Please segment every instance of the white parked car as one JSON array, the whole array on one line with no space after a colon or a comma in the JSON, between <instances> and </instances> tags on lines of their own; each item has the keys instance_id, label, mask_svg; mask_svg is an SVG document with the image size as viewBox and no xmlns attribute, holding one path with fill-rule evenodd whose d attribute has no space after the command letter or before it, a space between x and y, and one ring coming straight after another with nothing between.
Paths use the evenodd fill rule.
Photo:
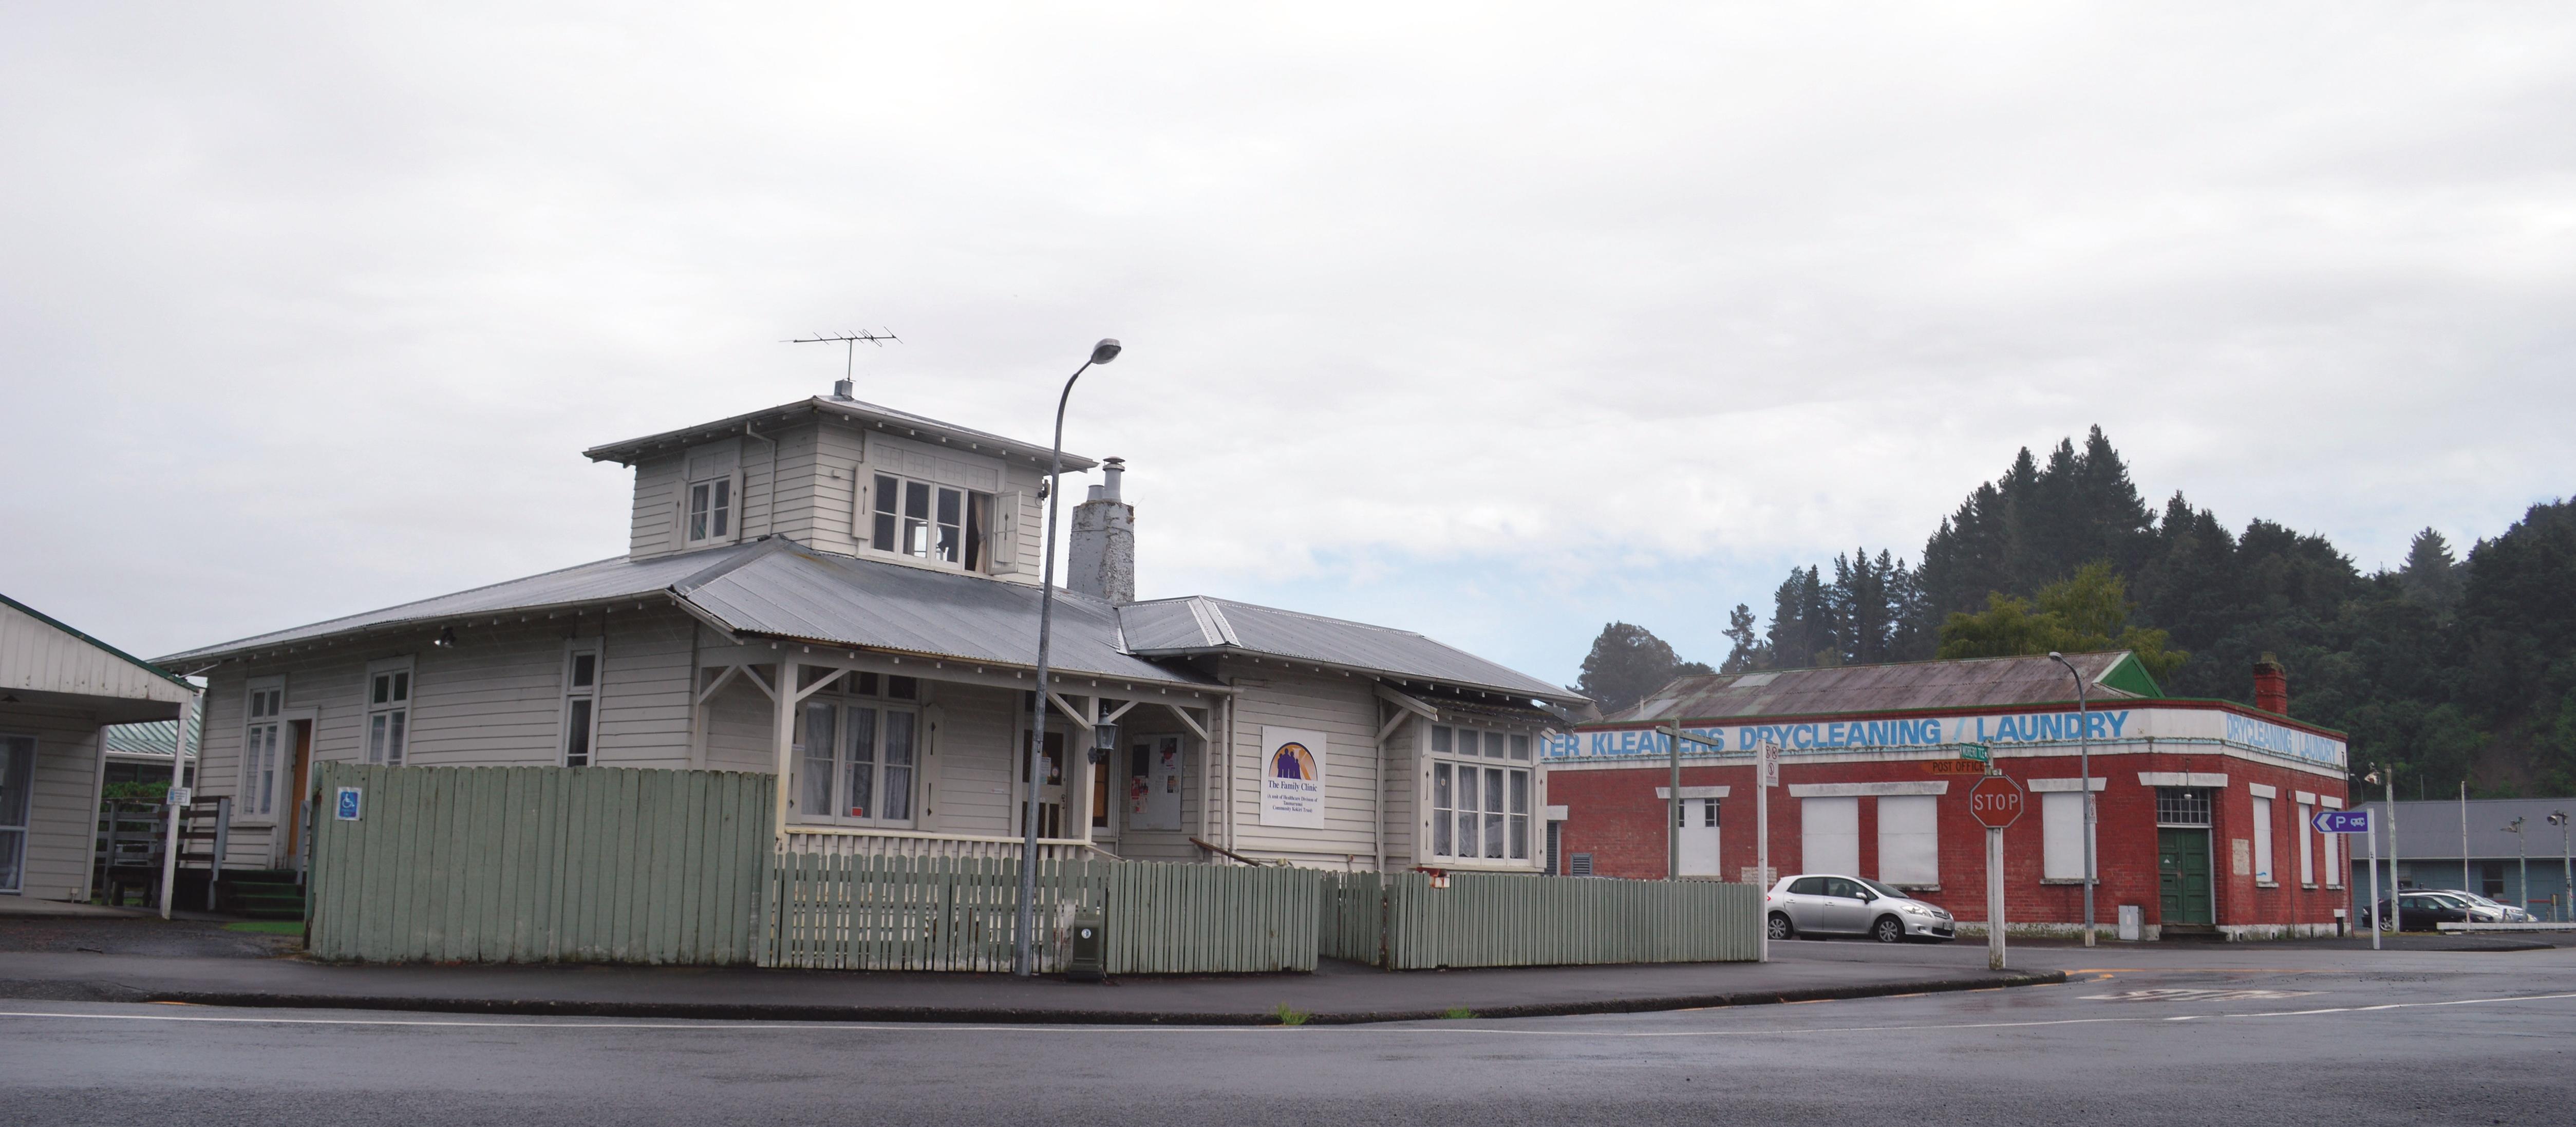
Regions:
<instances>
[{"instance_id":1,"label":"white parked car","mask_svg":"<svg viewBox=\"0 0 2576 1127\"><path fill-rule=\"evenodd\" d=\"M1911 940L1948 941L1956 938L1952 914L1944 908L1913 898L1892 886L1863 878L1834 874L1800 874L1783 877L1764 897L1770 937L1778 941L1805 935L1866 935L1886 944Z\"/></svg>"}]
</instances>

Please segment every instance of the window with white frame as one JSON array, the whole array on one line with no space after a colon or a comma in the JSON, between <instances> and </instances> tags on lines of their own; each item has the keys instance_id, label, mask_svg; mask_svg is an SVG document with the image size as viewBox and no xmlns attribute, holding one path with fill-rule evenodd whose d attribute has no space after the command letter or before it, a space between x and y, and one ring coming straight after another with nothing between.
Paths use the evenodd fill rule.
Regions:
<instances>
[{"instance_id":1,"label":"window with white frame","mask_svg":"<svg viewBox=\"0 0 2576 1127\"><path fill-rule=\"evenodd\" d=\"M2081 881L2085 877L2084 856L2085 833L2083 795L2076 792L2045 792L2040 795L2043 838L2043 879ZM2100 857L2096 852L2096 873Z\"/></svg>"},{"instance_id":2,"label":"window with white frame","mask_svg":"<svg viewBox=\"0 0 2576 1127\"><path fill-rule=\"evenodd\" d=\"M2269 797L2254 797L2252 801L2252 835L2254 876L2258 884L2268 885L2276 883L2274 868L2273 823L2274 799Z\"/></svg>"},{"instance_id":3,"label":"window with white frame","mask_svg":"<svg viewBox=\"0 0 2576 1127\"><path fill-rule=\"evenodd\" d=\"M918 696L918 684L911 678L849 672L807 701L799 717L797 769L792 784L797 816L804 821L907 829L914 823L920 755L920 712L904 702Z\"/></svg>"},{"instance_id":4,"label":"window with white frame","mask_svg":"<svg viewBox=\"0 0 2576 1127\"><path fill-rule=\"evenodd\" d=\"M236 815L247 818L272 817L274 810L282 731L283 678L270 677L251 680L246 687L246 705Z\"/></svg>"},{"instance_id":5,"label":"window with white frame","mask_svg":"<svg viewBox=\"0 0 2576 1127\"><path fill-rule=\"evenodd\" d=\"M1530 858L1531 747L1528 735L1433 724L1430 737L1431 805L1431 854L1440 858L1524 861Z\"/></svg>"},{"instance_id":6,"label":"window with white frame","mask_svg":"<svg viewBox=\"0 0 2576 1127\"><path fill-rule=\"evenodd\" d=\"M873 474L870 489L869 546L877 551L896 553L970 571L990 571L990 530L993 526L995 498L992 494L887 474Z\"/></svg>"},{"instance_id":7,"label":"window with white frame","mask_svg":"<svg viewBox=\"0 0 2576 1127\"><path fill-rule=\"evenodd\" d=\"M567 644L563 677L564 695L562 719L564 766L583 767L593 763L600 650L598 643L594 641Z\"/></svg>"},{"instance_id":8,"label":"window with white frame","mask_svg":"<svg viewBox=\"0 0 2576 1127\"><path fill-rule=\"evenodd\" d=\"M2301 886L2313 888L2316 884L2313 839L2313 819L2315 808L2314 803L2302 801L2295 804L2297 818L2298 878Z\"/></svg>"},{"instance_id":9,"label":"window with white frame","mask_svg":"<svg viewBox=\"0 0 2576 1127\"><path fill-rule=\"evenodd\" d=\"M368 667L367 710L364 732L367 764L399 766L405 763L409 733L409 713L413 690L413 664L410 657L373 663Z\"/></svg>"},{"instance_id":10,"label":"window with white frame","mask_svg":"<svg viewBox=\"0 0 2576 1127\"><path fill-rule=\"evenodd\" d=\"M1877 801L1879 860L1879 879L1892 884L1932 888L1939 884L1938 799L1928 795L1881 796Z\"/></svg>"},{"instance_id":11,"label":"window with white frame","mask_svg":"<svg viewBox=\"0 0 2576 1127\"><path fill-rule=\"evenodd\" d=\"M735 502L735 478L730 472L720 476L691 482L687 487L683 526L685 542L689 545L729 542L733 537Z\"/></svg>"}]
</instances>

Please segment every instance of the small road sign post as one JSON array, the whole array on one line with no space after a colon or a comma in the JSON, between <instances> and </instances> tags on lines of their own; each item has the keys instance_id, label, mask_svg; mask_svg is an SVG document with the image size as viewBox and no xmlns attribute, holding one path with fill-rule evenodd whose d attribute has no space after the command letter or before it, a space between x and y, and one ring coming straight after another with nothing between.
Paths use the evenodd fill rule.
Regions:
<instances>
[{"instance_id":1,"label":"small road sign post","mask_svg":"<svg viewBox=\"0 0 2576 1127\"><path fill-rule=\"evenodd\" d=\"M2381 947L2381 931L2387 921L2381 917L2394 914L2381 912L2378 886L2379 866L2378 835L2374 832L2369 810L2321 810L2311 820L2312 827L2320 833L2337 834L2361 834L2369 837L2371 848L2369 890L2372 948L2378 951ZM2395 892L2392 887L2392 907Z\"/></svg>"},{"instance_id":2,"label":"small road sign post","mask_svg":"<svg viewBox=\"0 0 2576 1127\"><path fill-rule=\"evenodd\" d=\"M1986 763L1991 762L1992 755L1990 746L1982 743L1966 743L1959 746L1958 753L1960 759Z\"/></svg>"},{"instance_id":3,"label":"small road sign post","mask_svg":"<svg viewBox=\"0 0 2576 1127\"><path fill-rule=\"evenodd\" d=\"M1972 816L1987 828L1986 880L1990 970L2004 970L2007 966L2005 935L2003 830L2018 820L2027 805L2026 794L2018 783L2001 774L1989 774L1976 782L1968 791Z\"/></svg>"}]
</instances>

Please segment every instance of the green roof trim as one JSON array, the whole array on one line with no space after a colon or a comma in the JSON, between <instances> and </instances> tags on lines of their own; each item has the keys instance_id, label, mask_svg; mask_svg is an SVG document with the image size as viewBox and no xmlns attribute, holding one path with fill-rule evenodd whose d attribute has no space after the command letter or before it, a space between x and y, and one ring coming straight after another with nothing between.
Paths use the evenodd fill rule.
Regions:
<instances>
[{"instance_id":1,"label":"green roof trim","mask_svg":"<svg viewBox=\"0 0 2576 1127\"><path fill-rule=\"evenodd\" d=\"M196 686L168 670L124 651L4 594L0 594L0 601L34 618L124 661L193 693L197 691Z\"/></svg>"},{"instance_id":2,"label":"green roof trim","mask_svg":"<svg viewBox=\"0 0 2576 1127\"><path fill-rule=\"evenodd\" d=\"M2164 695L2152 676L2133 653L2124 653L2120 659L2097 680L2100 684L2151 699L2162 699Z\"/></svg>"}]
</instances>

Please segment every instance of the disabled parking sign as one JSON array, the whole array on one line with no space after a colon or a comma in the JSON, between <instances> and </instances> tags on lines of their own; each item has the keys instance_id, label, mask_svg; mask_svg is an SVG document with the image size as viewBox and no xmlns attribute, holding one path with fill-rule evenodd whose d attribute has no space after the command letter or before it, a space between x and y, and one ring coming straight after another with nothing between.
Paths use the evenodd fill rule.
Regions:
<instances>
[{"instance_id":1,"label":"disabled parking sign","mask_svg":"<svg viewBox=\"0 0 2576 1127\"><path fill-rule=\"evenodd\" d=\"M362 788L345 786L337 788L335 803L335 818L339 820L360 821L362 809Z\"/></svg>"}]
</instances>

